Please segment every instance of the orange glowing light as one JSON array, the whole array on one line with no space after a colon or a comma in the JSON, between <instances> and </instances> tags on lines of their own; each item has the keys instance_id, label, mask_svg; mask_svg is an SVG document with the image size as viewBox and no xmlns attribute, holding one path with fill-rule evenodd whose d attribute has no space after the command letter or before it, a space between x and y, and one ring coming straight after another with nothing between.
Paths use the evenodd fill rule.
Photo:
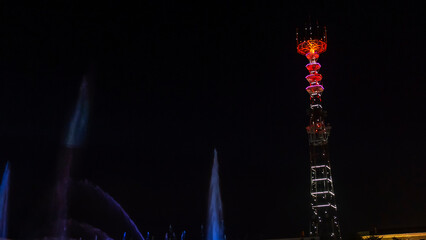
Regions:
<instances>
[{"instance_id":1,"label":"orange glowing light","mask_svg":"<svg viewBox=\"0 0 426 240\"><path fill-rule=\"evenodd\" d=\"M415 233L406 233L392 234L374 235L374 236L385 239L391 239L395 238L402 239L407 239L419 237L423 237L423 239L426 235L426 232L417 232ZM368 235L366 235L361 237L363 238L361 239L366 240L368 239L372 236Z\"/></svg>"},{"instance_id":2,"label":"orange glowing light","mask_svg":"<svg viewBox=\"0 0 426 240\"><path fill-rule=\"evenodd\" d=\"M321 40L315 39L313 40L307 40L302 42L298 44L297 48L297 52L302 55L306 55L308 53L315 53L320 54L326 51L327 47L327 43Z\"/></svg>"}]
</instances>

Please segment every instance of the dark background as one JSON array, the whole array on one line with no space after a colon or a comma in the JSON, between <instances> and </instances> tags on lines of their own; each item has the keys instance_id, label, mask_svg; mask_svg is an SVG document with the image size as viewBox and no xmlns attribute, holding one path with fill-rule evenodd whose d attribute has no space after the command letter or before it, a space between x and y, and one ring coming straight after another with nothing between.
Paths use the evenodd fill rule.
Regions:
<instances>
[{"instance_id":1,"label":"dark background","mask_svg":"<svg viewBox=\"0 0 426 240\"><path fill-rule=\"evenodd\" d=\"M426 226L426 204L424 94L425 89L424 46L425 17L423 1L257 1L198 1L194 3L177 1L145 1L138 4L110 1L95 3L73 1L24 3L4 0L1 4L0 39L0 169L9 159L12 168L10 202L10 238L40 237L49 224L47 215L53 189L57 164L83 75L88 74L90 93L90 120L86 143L73 163L73 178L77 181L86 179L100 186L120 203L144 233L149 230L160 240L171 223L178 233L184 229L195 239L200 237L200 226L206 220L209 177L214 148L218 149L225 224L229 238L292 237L308 231L310 213L309 202L308 142L306 132L308 100L305 64L308 60L296 53L295 28L303 25L310 14L328 28L328 51L320 56L325 90L323 98L333 130L330 139L330 150L340 221L344 237L373 227L390 228ZM76 189L69 216L99 227L117 239L126 228L95 201Z\"/></svg>"}]
</instances>

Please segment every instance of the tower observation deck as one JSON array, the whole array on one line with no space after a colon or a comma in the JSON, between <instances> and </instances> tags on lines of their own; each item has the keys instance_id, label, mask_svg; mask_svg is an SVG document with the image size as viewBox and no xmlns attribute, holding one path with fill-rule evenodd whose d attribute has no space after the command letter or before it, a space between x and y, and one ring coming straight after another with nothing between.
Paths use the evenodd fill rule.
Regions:
<instances>
[{"instance_id":1,"label":"tower observation deck","mask_svg":"<svg viewBox=\"0 0 426 240\"><path fill-rule=\"evenodd\" d=\"M310 189L312 213L310 227L310 235L320 237L321 240L340 240L341 236L340 229L337 217L337 206L336 204L328 146L328 138L330 134L331 127L325 121L326 112L323 110L321 97L325 87L321 86L322 75L318 73L321 66L317 61L321 53L325 52L327 48L327 35L325 27L321 28L317 23L315 26L307 25L304 29L296 31L297 52L307 58L309 62L306 67L310 74L305 77L309 84L306 90L310 97L309 124L306 128L309 142L310 160L310 171L311 185Z\"/></svg>"}]
</instances>

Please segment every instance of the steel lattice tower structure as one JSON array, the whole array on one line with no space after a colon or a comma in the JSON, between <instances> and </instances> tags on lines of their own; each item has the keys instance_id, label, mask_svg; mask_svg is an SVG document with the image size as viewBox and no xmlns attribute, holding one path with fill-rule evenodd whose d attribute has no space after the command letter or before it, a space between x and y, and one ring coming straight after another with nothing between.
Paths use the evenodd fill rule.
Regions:
<instances>
[{"instance_id":1,"label":"steel lattice tower structure","mask_svg":"<svg viewBox=\"0 0 426 240\"><path fill-rule=\"evenodd\" d=\"M310 232L310 236L319 236L321 240L340 240L341 236L340 229L337 217L337 209L333 184L331 166L329 157L328 140L331 128L325 121L326 113L323 109L321 96L324 90L323 86L321 85L322 75L318 73L321 66L317 61L320 54L326 51L327 47L327 36L325 27L321 28L317 23L315 26L310 25L306 26L303 30L296 33L297 49L298 53L305 56L310 62L305 66L309 72L306 78L310 85L306 89L310 96L309 124L306 128L308 134L310 155L310 167L311 189L310 187L312 215L311 217Z\"/></svg>"}]
</instances>

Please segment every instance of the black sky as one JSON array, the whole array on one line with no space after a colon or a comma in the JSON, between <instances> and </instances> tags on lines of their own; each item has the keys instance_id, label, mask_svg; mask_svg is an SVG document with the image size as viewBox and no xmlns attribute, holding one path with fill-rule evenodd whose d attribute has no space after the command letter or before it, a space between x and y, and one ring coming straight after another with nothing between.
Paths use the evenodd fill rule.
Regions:
<instances>
[{"instance_id":1,"label":"black sky","mask_svg":"<svg viewBox=\"0 0 426 240\"><path fill-rule=\"evenodd\" d=\"M45 1L26 4L14 1L3 1L1 10L0 89L0 167L9 159L12 167L10 229L12 237L39 237L47 225L47 211L54 182L56 168L68 122L72 114L83 75L90 75L91 112L87 141L73 165L73 176L76 181L86 179L100 186L121 204L143 232L150 231L160 237L171 223L179 230L187 229L195 239L206 219L208 183L214 148L218 149L225 224L229 235L236 239L248 235L252 238L296 236L309 227L309 183L308 146L306 134L308 95L305 91L306 59L296 53L295 28L302 25L310 13L328 28L328 51L320 56L325 90L323 98L331 125L330 150L340 220L344 236L376 226L382 228L426 226L426 201L424 103L425 76L423 43L425 26L424 5L421 1L302 1L298 2L274 1L212 1L208 2L150 1L135 3L108 1L97 3L66 1L59 3ZM76 189L70 215L78 220L109 229L111 236L116 237L123 228L93 201L85 200L83 192Z\"/></svg>"}]
</instances>

